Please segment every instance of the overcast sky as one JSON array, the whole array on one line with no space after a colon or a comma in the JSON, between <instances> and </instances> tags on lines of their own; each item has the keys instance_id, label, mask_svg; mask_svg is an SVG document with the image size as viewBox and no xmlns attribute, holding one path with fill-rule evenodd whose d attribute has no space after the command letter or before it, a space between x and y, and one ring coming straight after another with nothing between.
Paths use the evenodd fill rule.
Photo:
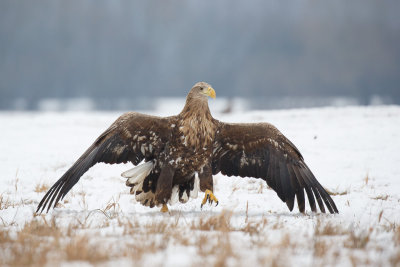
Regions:
<instances>
[{"instance_id":1,"label":"overcast sky","mask_svg":"<svg viewBox=\"0 0 400 267\"><path fill-rule=\"evenodd\" d=\"M92 99L107 108L114 108L117 99L135 99L163 96L184 96L196 81L207 81L217 89L218 95L230 98L243 97L259 99L286 98L351 97L363 104L369 104L375 94L393 103L400 103L400 2L395 0L315 1L309 0L287 1L234 1L230 0L210 1L111 1L1 0L0 5L0 109L14 108L16 101L23 108L36 108L39 100L53 98L57 99L83 97Z\"/></svg>"}]
</instances>

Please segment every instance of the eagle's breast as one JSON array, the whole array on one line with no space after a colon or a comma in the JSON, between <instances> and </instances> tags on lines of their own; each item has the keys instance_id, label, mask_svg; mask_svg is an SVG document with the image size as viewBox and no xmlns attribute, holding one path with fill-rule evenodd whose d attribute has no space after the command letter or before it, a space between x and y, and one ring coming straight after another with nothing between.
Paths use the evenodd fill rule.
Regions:
<instances>
[{"instance_id":1,"label":"eagle's breast","mask_svg":"<svg viewBox=\"0 0 400 267\"><path fill-rule=\"evenodd\" d=\"M212 119L197 114L197 116L189 116L179 121L175 124L171 125L171 127L176 134L173 142L171 142L169 163L179 170L178 172L190 174L190 173L197 172L208 162L212 154L212 146L216 130L216 126Z\"/></svg>"}]
</instances>

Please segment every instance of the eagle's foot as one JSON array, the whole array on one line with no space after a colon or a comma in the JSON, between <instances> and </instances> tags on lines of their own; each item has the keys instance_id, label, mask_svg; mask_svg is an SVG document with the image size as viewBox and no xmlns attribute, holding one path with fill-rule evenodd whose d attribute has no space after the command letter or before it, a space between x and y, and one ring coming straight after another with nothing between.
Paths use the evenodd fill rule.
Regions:
<instances>
[{"instance_id":1,"label":"eagle's foot","mask_svg":"<svg viewBox=\"0 0 400 267\"><path fill-rule=\"evenodd\" d=\"M163 213L165 213L169 211L168 206L165 204L164 203L160 211Z\"/></svg>"},{"instance_id":2,"label":"eagle's foot","mask_svg":"<svg viewBox=\"0 0 400 267\"><path fill-rule=\"evenodd\" d=\"M216 202L216 206L218 206L219 202L217 198L214 195L212 191L207 189L205 192L205 195L201 205L201 209L205 203L206 204L207 200L211 205L214 201Z\"/></svg>"}]
</instances>

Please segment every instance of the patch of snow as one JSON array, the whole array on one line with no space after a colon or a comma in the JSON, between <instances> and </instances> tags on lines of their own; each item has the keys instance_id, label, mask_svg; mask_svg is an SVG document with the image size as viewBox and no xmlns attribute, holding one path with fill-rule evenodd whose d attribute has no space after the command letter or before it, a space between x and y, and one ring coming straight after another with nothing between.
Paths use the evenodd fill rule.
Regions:
<instances>
[{"instance_id":1,"label":"patch of snow","mask_svg":"<svg viewBox=\"0 0 400 267\"><path fill-rule=\"evenodd\" d=\"M185 246L170 241L163 249L147 253L141 260L141 265L185 266L198 264L202 256L198 253L197 242L204 236L216 242L228 242L235 256L226 258L227 265L262 265L266 257L272 255L268 262L274 259L269 247L264 242L283 242L285 238L299 245L285 257L286 250L282 251L281 263L287 265L309 266L317 263L314 233L320 222L350 229L357 236L367 232L370 241L363 249L350 249L335 243L341 237L325 235L321 238L330 244L326 260L331 265L352 266L351 258L368 259L363 265L389 265L399 249L389 228L400 225L400 152L400 108L396 106L378 106L374 107L348 107L246 112L223 114L215 113L214 117L225 122L270 122L295 144L303 155L307 164L324 187L337 195L332 196L340 212L336 215L311 213L307 202L305 215L298 212L297 205L292 213L273 191L261 180L251 178L227 177L220 174L214 176L214 192L219 201L218 207L205 205L201 211L202 192L199 199L191 199L185 204L178 203L169 207L171 214L161 214L158 208L149 209L136 202L120 173L127 169L132 168L132 164L107 165L97 164L85 173L58 208L43 216L49 221L53 217L62 225L67 225L77 219L90 218L90 228L80 230L94 237L111 241L130 242L116 219L107 218L98 209L104 210L108 203L118 198L118 211L141 225L163 221L176 223L181 229L183 237L187 237L189 245ZM78 112L50 113L0 112L1 135L0 144L0 195L13 203L24 203L0 209L0 227L15 232L31 220L44 192L34 192L40 184L53 185L105 129L118 117L119 113L82 113ZM228 240L223 240L218 231L191 231L191 225L211 216L218 216L227 210L232 212L231 225L238 228L254 223L266 223L265 231L256 235L241 231L228 232ZM122 266L132 264L132 260L124 258L111 260L110 265L120 262ZM161 232L151 237L157 242L163 241ZM217 260L215 254L205 258L213 265Z\"/></svg>"}]
</instances>

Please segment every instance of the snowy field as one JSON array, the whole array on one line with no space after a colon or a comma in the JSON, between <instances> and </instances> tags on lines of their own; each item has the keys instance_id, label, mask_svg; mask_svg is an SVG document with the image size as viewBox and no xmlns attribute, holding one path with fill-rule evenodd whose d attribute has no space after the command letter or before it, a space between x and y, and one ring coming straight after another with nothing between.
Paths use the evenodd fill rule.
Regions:
<instances>
[{"instance_id":1,"label":"snowy field","mask_svg":"<svg viewBox=\"0 0 400 267\"><path fill-rule=\"evenodd\" d=\"M217 207L207 205L201 210L200 205L203 194L187 203L172 206L168 214L136 204L120 174L133 166L129 164L113 165L99 164L90 169L56 209L44 215L35 216L35 209L45 192L74 162L95 139L104 130L118 117L119 113L70 112L64 113L0 113L0 255L0 265L75 266L133 266L254 266L400 266L400 107L383 106L240 112L226 114L214 113L217 119L233 122L250 122L269 121L279 128L301 150L306 162L324 187L331 193L340 213L336 215L311 213L307 202L305 214L299 213L296 206L292 214L271 189L261 180L215 175L215 194L221 203ZM157 114L164 115L170 111L158 110Z\"/></svg>"}]
</instances>

